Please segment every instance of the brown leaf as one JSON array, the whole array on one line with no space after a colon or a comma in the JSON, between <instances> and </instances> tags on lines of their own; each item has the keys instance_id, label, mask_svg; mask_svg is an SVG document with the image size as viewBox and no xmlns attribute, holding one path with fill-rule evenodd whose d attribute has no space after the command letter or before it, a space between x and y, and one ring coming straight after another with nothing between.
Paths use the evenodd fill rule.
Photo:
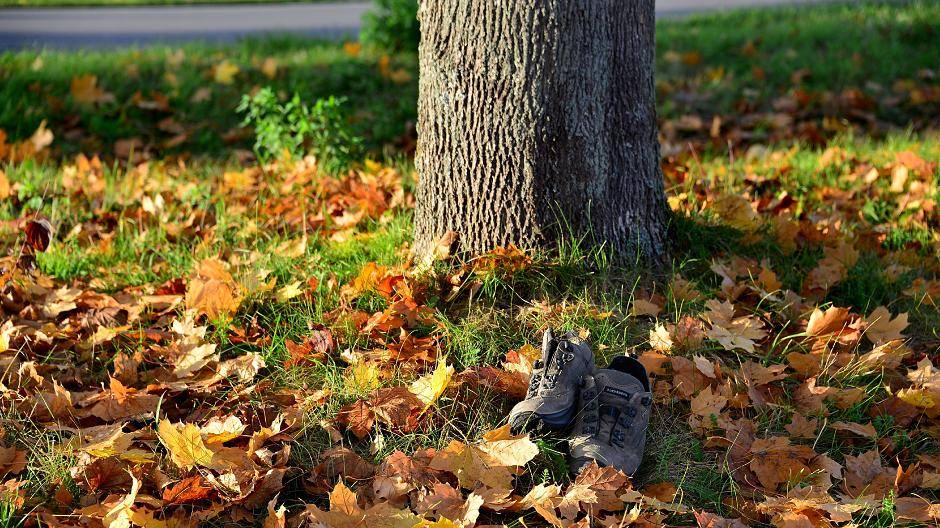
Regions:
<instances>
[{"instance_id":1,"label":"brown leaf","mask_svg":"<svg viewBox=\"0 0 940 528\"><path fill-rule=\"evenodd\" d=\"M789 424L785 426L786 431L794 438L804 438L808 439L815 438L819 426L817 418L808 419L798 412L794 413Z\"/></svg>"},{"instance_id":2,"label":"brown leaf","mask_svg":"<svg viewBox=\"0 0 940 528\"><path fill-rule=\"evenodd\" d=\"M312 469L309 479L317 488L324 490L329 488L337 477L357 481L365 480L370 478L376 473L376 467L351 450L345 447L335 447L325 451L321 456L319 464Z\"/></svg>"},{"instance_id":3,"label":"brown leaf","mask_svg":"<svg viewBox=\"0 0 940 528\"><path fill-rule=\"evenodd\" d=\"M885 307L879 306L867 317L863 320L866 326L865 335L873 344L880 344L895 340L900 340L904 338L902 333L908 325L908 313L902 313L892 319L891 314Z\"/></svg>"},{"instance_id":4,"label":"brown leaf","mask_svg":"<svg viewBox=\"0 0 940 528\"><path fill-rule=\"evenodd\" d=\"M424 403L405 387L389 387L374 391L369 399L369 404L377 419L395 430L405 432L413 431L417 426L417 417L424 408Z\"/></svg>"},{"instance_id":5,"label":"brown leaf","mask_svg":"<svg viewBox=\"0 0 940 528\"><path fill-rule=\"evenodd\" d=\"M336 420L346 425L349 430L359 438L363 438L369 434L375 422L375 414L371 405L366 401L361 400L342 408Z\"/></svg>"},{"instance_id":6,"label":"brown leaf","mask_svg":"<svg viewBox=\"0 0 940 528\"><path fill-rule=\"evenodd\" d=\"M766 439L756 439L751 446L750 452L753 456L750 462L749 467L757 476L761 483L767 490L774 491L782 484L798 482L812 473L811 469L808 464L817 455L811 447L800 445L792 445L786 437L773 437Z\"/></svg>"},{"instance_id":7,"label":"brown leaf","mask_svg":"<svg viewBox=\"0 0 940 528\"><path fill-rule=\"evenodd\" d=\"M675 498L678 492L677 486L670 482L660 482L662 483L649 484L640 490L644 495L655 498L658 500L665 502L672 502Z\"/></svg>"},{"instance_id":8,"label":"brown leaf","mask_svg":"<svg viewBox=\"0 0 940 528\"><path fill-rule=\"evenodd\" d=\"M27 462L27 452L10 447L4 447L0 446L0 477L8 475L15 475L21 472L26 468Z\"/></svg>"},{"instance_id":9,"label":"brown leaf","mask_svg":"<svg viewBox=\"0 0 940 528\"><path fill-rule=\"evenodd\" d=\"M50 222L45 219L36 219L28 221L23 228L26 235L26 244L32 251L39 252L45 251L48 247L52 239L53 232L53 228Z\"/></svg>"},{"instance_id":10,"label":"brown leaf","mask_svg":"<svg viewBox=\"0 0 940 528\"><path fill-rule=\"evenodd\" d=\"M207 315L210 319L214 319L224 314L229 314L236 311L241 301L241 294L237 285L231 275L225 268L222 262L216 259L205 259L197 265L195 276L191 278L187 286L185 301L188 308L195 309L198 313Z\"/></svg>"},{"instance_id":11,"label":"brown leaf","mask_svg":"<svg viewBox=\"0 0 940 528\"><path fill-rule=\"evenodd\" d=\"M867 438L874 438L877 436L877 432L871 422L866 425L855 423L843 422L842 421L831 424L832 428L837 430L848 431Z\"/></svg>"},{"instance_id":12,"label":"brown leaf","mask_svg":"<svg viewBox=\"0 0 940 528\"><path fill-rule=\"evenodd\" d=\"M215 491L205 480L201 475L197 475L186 478L163 490L162 498L167 504L172 505L190 503L210 498L214 495Z\"/></svg>"}]
</instances>

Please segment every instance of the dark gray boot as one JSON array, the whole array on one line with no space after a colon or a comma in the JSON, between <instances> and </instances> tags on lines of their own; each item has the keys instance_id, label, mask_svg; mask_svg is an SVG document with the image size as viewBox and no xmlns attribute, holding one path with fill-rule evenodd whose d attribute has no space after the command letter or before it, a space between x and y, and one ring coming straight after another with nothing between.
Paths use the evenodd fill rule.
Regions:
<instances>
[{"instance_id":1,"label":"dark gray boot","mask_svg":"<svg viewBox=\"0 0 940 528\"><path fill-rule=\"evenodd\" d=\"M581 379L594 371L594 355L589 345L581 340L574 332L569 332L557 339L549 328L543 336L541 359L535 362L526 399L514 406L509 415L510 428L516 433L538 430L555 431L562 430L570 426L576 412Z\"/></svg>"},{"instance_id":2,"label":"dark gray boot","mask_svg":"<svg viewBox=\"0 0 940 528\"><path fill-rule=\"evenodd\" d=\"M636 471L642 461L652 401L649 378L643 365L631 357L621 356L614 359L608 369L600 369L596 374L585 376L581 390L579 412L569 439L572 473L576 475L582 468L593 460L600 466L612 466L631 476Z\"/></svg>"}]
</instances>

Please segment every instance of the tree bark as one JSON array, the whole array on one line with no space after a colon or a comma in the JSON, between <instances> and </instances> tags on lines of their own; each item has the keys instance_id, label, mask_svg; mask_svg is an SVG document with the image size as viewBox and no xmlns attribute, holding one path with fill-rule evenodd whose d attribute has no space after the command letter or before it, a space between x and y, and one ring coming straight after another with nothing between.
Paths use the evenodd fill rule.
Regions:
<instances>
[{"instance_id":1,"label":"tree bark","mask_svg":"<svg viewBox=\"0 0 940 528\"><path fill-rule=\"evenodd\" d=\"M552 247L560 237L576 237L593 245L605 244L620 261L645 260L648 264L668 261L667 210L665 203L656 128L654 83L655 25L654 0L421 0L418 15L421 26L417 164L418 181L414 250L420 255L432 250L436 242L450 230L458 233L459 250L476 253L512 243L523 248Z\"/></svg>"}]
</instances>

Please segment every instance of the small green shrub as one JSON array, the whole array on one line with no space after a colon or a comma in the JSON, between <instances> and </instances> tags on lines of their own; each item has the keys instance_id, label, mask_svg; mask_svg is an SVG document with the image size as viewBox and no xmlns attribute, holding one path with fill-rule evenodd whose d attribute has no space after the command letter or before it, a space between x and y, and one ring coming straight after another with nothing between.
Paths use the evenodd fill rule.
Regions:
<instances>
[{"instance_id":1,"label":"small green shrub","mask_svg":"<svg viewBox=\"0 0 940 528\"><path fill-rule=\"evenodd\" d=\"M262 162L285 155L298 156L308 152L314 153L326 169L332 171L343 171L356 159L361 157L363 140L349 129L342 108L345 98L319 98L312 107L305 104L296 93L286 104L281 102L271 88L265 87L252 96L245 94L236 110L244 115L244 124L253 128L256 136L254 147L255 153Z\"/></svg>"},{"instance_id":2,"label":"small green shrub","mask_svg":"<svg viewBox=\"0 0 940 528\"><path fill-rule=\"evenodd\" d=\"M416 51L420 39L419 24L417 18L418 0L375 0L373 10L366 13L363 17L363 22L359 40L365 44L396 52L401 51Z\"/></svg>"}]
</instances>

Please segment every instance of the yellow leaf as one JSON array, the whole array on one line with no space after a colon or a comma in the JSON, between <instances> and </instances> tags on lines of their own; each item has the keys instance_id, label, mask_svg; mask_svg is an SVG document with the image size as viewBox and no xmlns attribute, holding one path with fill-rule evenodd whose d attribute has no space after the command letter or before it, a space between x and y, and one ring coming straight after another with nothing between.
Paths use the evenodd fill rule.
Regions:
<instances>
[{"instance_id":1,"label":"yellow leaf","mask_svg":"<svg viewBox=\"0 0 940 528\"><path fill-rule=\"evenodd\" d=\"M459 525L445 517L440 517L439 519L433 522L425 520L420 521L419 523L415 524L413 528L461 528L462 525Z\"/></svg>"},{"instance_id":2,"label":"yellow leaf","mask_svg":"<svg viewBox=\"0 0 940 528\"><path fill-rule=\"evenodd\" d=\"M11 186L9 181L4 171L0 170L0 200L4 200L10 196L11 192Z\"/></svg>"},{"instance_id":3,"label":"yellow leaf","mask_svg":"<svg viewBox=\"0 0 940 528\"><path fill-rule=\"evenodd\" d=\"M227 61L223 61L216 65L213 70L213 78L216 83L228 85L233 83L235 77L240 71L240 67Z\"/></svg>"},{"instance_id":4,"label":"yellow leaf","mask_svg":"<svg viewBox=\"0 0 940 528\"><path fill-rule=\"evenodd\" d=\"M353 57L357 57L361 50L361 44L358 42L346 42L343 46L345 53Z\"/></svg>"},{"instance_id":5,"label":"yellow leaf","mask_svg":"<svg viewBox=\"0 0 940 528\"><path fill-rule=\"evenodd\" d=\"M433 373L419 378L412 383L410 390L415 395L425 404L425 408L429 407L437 401L446 389L449 384L454 372L454 368L442 361L438 363L437 367Z\"/></svg>"},{"instance_id":6,"label":"yellow leaf","mask_svg":"<svg viewBox=\"0 0 940 528\"><path fill-rule=\"evenodd\" d=\"M358 515L362 510L358 505L356 494L347 487L342 482L338 482L329 496L330 508L331 511L336 511L350 515Z\"/></svg>"},{"instance_id":7,"label":"yellow leaf","mask_svg":"<svg viewBox=\"0 0 940 528\"><path fill-rule=\"evenodd\" d=\"M241 301L242 296L237 285L232 277L224 267L223 263L217 259L205 259L198 264L195 276L191 278L188 284L185 301L188 308L194 309L199 313L205 314L211 319L236 311Z\"/></svg>"},{"instance_id":8,"label":"yellow leaf","mask_svg":"<svg viewBox=\"0 0 940 528\"><path fill-rule=\"evenodd\" d=\"M8 320L1 325L0 326L0 352L4 352L9 350L10 342L11 337L13 333L14 327L12 320Z\"/></svg>"},{"instance_id":9,"label":"yellow leaf","mask_svg":"<svg viewBox=\"0 0 940 528\"><path fill-rule=\"evenodd\" d=\"M902 389L897 394L898 398L913 406L921 408L930 408L934 407L936 403L934 399L933 394L923 389Z\"/></svg>"},{"instance_id":10,"label":"yellow leaf","mask_svg":"<svg viewBox=\"0 0 940 528\"><path fill-rule=\"evenodd\" d=\"M260 69L263 74L270 79L273 79L277 75L278 65L277 60L272 57L267 57L263 62Z\"/></svg>"},{"instance_id":11,"label":"yellow leaf","mask_svg":"<svg viewBox=\"0 0 940 528\"><path fill-rule=\"evenodd\" d=\"M107 425L81 430L76 438L80 442L77 448L96 458L106 458L115 456L128 461L138 463L147 463L152 461L153 453L139 449L131 449L131 444L137 435L133 433L123 433L124 422L111 425Z\"/></svg>"},{"instance_id":12,"label":"yellow leaf","mask_svg":"<svg viewBox=\"0 0 940 528\"><path fill-rule=\"evenodd\" d=\"M77 102L83 104L90 104L110 102L114 102L114 96L97 86L97 77L93 75L90 74L86 75L73 77L71 81L70 90L73 99Z\"/></svg>"},{"instance_id":13,"label":"yellow leaf","mask_svg":"<svg viewBox=\"0 0 940 528\"><path fill-rule=\"evenodd\" d=\"M359 363L350 367L347 371L345 377L347 385L355 392L363 393L372 391L380 386L379 373L378 369L374 365L367 363Z\"/></svg>"},{"instance_id":14,"label":"yellow leaf","mask_svg":"<svg viewBox=\"0 0 940 528\"><path fill-rule=\"evenodd\" d=\"M132 482L131 489L125 497L106 513L102 521L104 528L129 528L131 525L131 518L134 514L132 507L136 499L137 494L140 488L140 481L131 474Z\"/></svg>"},{"instance_id":15,"label":"yellow leaf","mask_svg":"<svg viewBox=\"0 0 940 528\"><path fill-rule=\"evenodd\" d=\"M283 505L276 509L275 508L277 497L276 495L267 505L268 514L263 523L263 528L284 528L286 525L286 507Z\"/></svg>"},{"instance_id":16,"label":"yellow leaf","mask_svg":"<svg viewBox=\"0 0 940 528\"><path fill-rule=\"evenodd\" d=\"M187 469L197 466L210 466L214 453L205 444L202 438L200 428L193 424L179 424L175 425L164 419L159 422L157 434L162 444L166 447L174 463L182 469Z\"/></svg>"},{"instance_id":17,"label":"yellow leaf","mask_svg":"<svg viewBox=\"0 0 940 528\"><path fill-rule=\"evenodd\" d=\"M756 230L760 227L760 219L748 200L740 195L732 194L718 199L713 205L718 214L731 226L746 232L752 232Z\"/></svg>"},{"instance_id":18,"label":"yellow leaf","mask_svg":"<svg viewBox=\"0 0 940 528\"><path fill-rule=\"evenodd\" d=\"M206 425L201 428L201 433L204 434L208 443L217 444L223 443L238 437L243 433L246 427L237 416L232 415L223 420L216 417L212 418Z\"/></svg>"},{"instance_id":19,"label":"yellow leaf","mask_svg":"<svg viewBox=\"0 0 940 528\"><path fill-rule=\"evenodd\" d=\"M303 290L301 288L302 281L296 281L279 289L276 295L276 299L281 302L285 302L303 294Z\"/></svg>"},{"instance_id":20,"label":"yellow leaf","mask_svg":"<svg viewBox=\"0 0 940 528\"><path fill-rule=\"evenodd\" d=\"M671 336L668 330L661 323L657 323L653 330L649 330L649 341L652 348L662 352L667 352L671 350L674 344Z\"/></svg>"},{"instance_id":21,"label":"yellow leaf","mask_svg":"<svg viewBox=\"0 0 940 528\"><path fill-rule=\"evenodd\" d=\"M186 346L183 353L175 358L173 371L177 378L186 378L191 376L211 363L219 362L220 356L216 351L216 344L204 344L199 346Z\"/></svg>"},{"instance_id":22,"label":"yellow leaf","mask_svg":"<svg viewBox=\"0 0 940 528\"><path fill-rule=\"evenodd\" d=\"M53 133L46 128L46 121L43 120L31 137L30 141L32 144L34 152L38 153L50 145L53 141L54 137Z\"/></svg>"},{"instance_id":23,"label":"yellow leaf","mask_svg":"<svg viewBox=\"0 0 940 528\"><path fill-rule=\"evenodd\" d=\"M297 239L284 241L276 247L275 252L280 256L286 258L299 258L305 255L307 247L307 237L305 236Z\"/></svg>"}]
</instances>

